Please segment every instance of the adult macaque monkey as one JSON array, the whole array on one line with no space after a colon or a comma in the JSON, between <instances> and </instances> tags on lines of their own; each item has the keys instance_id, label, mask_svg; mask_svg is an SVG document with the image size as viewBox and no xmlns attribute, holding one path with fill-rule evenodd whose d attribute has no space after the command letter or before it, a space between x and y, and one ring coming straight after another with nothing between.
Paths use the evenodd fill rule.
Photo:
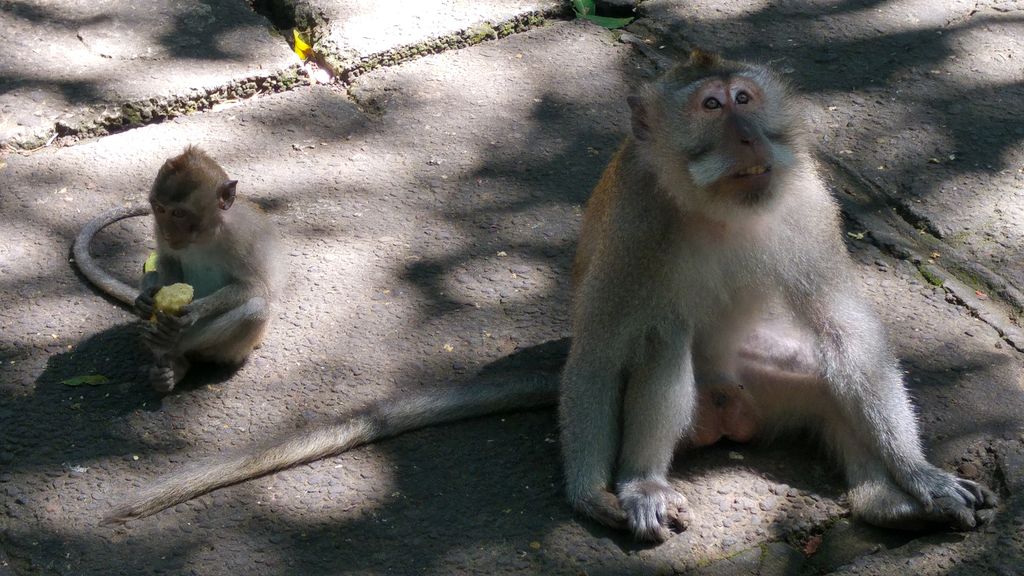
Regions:
<instances>
[{"instance_id":1,"label":"adult macaque monkey","mask_svg":"<svg viewBox=\"0 0 1024 576\"><path fill-rule=\"evenodd\" d=\"M183 470L145 488L105 518L109 523L144 516L220 487L420 427L490 413L552 404L558 397L568 498L575 510L611 526L630 529L638 539L660 541L686 522L686 502L666 481L675 444L707 445L723 437L742 442L790 426L816 426L846 470L854 512L869 522L885 526L970 528L985 520L996 498L988 489L938 469L924 459L912 410L894 357L885 344L880 324L851 285L854 273L841 238L836 208L818 177L803 136L800 105L780 79L766 69L727 61L695 51L690 60L629 98L633 131L611 162L587 206L574 269L573 344L559 384L543 377L478 383L453 390L422 393L385 402L338 422L306 430L271 445ZM816 346L760 323L762 306L781 300L817 339Z\"/></svg>"},{"instance_id":2,"label":"adult macaque monkey","mask_svg":"<svg viewBox=\"0 0 1024 576\"><path fill-rule=\"evenodd\" d=\"M731 396L743 438L788 425L815 426L846 471L853 513L876 525L912 528L931 523L969 529L985 518L996 497L986 488L930 465L923 455L916 420L895 358L885 342L882 326L853 286L857 281L842 239L836 206L818 176L804 135L802 106L780 78L765 68L727 61L697 50L688 61L629 98L633 131L612 160L587 205L574 270L573 343L563 374L560 398L563 455L569 500L578 511L611 526L626 526L641 540L665 540L670 529L685 523L687 502L666 480L676 443L713 409L696 409L703 394L724 412ZM815 378L772 387L746 387L737 354L763 309L777 297L815 337ZM760 334L760 349L773 350L777 345Z\"/></svg>"},{"instance_id":3,"label":"adult macaque monkey","mask_svg":"<svg viewBox=\"0 0 1024 576\"><path fill-rule=\"evenodd\" d=\"M93 221L80 233L75 245L76 262L88 279L107 293L134 306L139 315L148 321L155 313L156 323L146 323L145 339L155 358L149 377L154 389L169 392L185 375L192 359L232 364L240 364L261 341L270 318L270 306L284 274L276 234L258 208L236 200L236 184L213 159L196 147L187 147L183 153L166 161L159 171L149 195L150 206L114 210ZM129 297L131 290L98 267L88 254L88 244L97 230L118 219L153 212L158 259L156 271L146 273L136 297ZM154 309L154 295L161 287L181 282L193 286L194 300L174 316Z\"/></svg>"}]
</instances>

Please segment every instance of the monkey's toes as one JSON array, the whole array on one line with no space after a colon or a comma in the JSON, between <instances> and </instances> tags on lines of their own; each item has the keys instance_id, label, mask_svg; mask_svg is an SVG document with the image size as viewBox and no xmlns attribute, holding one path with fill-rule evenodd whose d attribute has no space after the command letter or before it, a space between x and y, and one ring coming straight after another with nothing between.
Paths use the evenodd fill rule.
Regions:
<instances>
[{"instance_id":1,"label":"monkey's toes","mask_svg":"<svg viewBox=\"0 0 1024 576\"><path fill-rule=\"evenodd\" d=\"M975 508L980 509L990 509L999 506L999 498L991 489L979 483L961 478L958 478L960 485L970 491L974 499Z\"/></svg>"},{"instance_id":2,"label":"monkey's toes","mask_svg":"<svg viewBox=\"0 0 1024 576\"><path fill-rule=\"evenodd\" d=\"M668 539L674 531L678 532L686 529L690 522L687 500L664 481L648 480L637 480L623 483L620 488L619 499L626 514L629 527L637 539L647 541L662 542Z\"/></svg>"},{"instance_id":3,"label":"monkey's toes","mask_svg":"<svg viewBox=\"0 0 1024 576\"><path fill-rule=\"evenodd\" d=\"M992 521L996 513L995 509L991 508L984 508L986 509L975 510L975 518L978 526L985 525Z\"/></svg>"},{"instance_id":4,"label":"monkey's toes","mask_svg":"<svg viewBox=\"0 0 1024 576\"><path fill-rule=\"evenodd\" d=\"M172 391L175 385L175 377L173 369L169 366L163 365L154 365L149 370L149 381L152 388L157 392L166 393Z\"/></svg>"}]
</instances>

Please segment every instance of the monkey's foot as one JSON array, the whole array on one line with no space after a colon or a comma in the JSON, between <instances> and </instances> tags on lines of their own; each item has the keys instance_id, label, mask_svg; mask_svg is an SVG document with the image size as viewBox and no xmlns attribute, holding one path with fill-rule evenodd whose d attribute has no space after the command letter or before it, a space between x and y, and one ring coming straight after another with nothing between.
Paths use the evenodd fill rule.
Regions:
<instances>
[{"instance_id":1,"label":"monkey's foot","mask_svg":"<svg viewBox=\"0 0 1024 576\"><path fill-rule=\"evenodd\" d=\"M979 483L964 479L930 465L917 471L909 483L910 495L889 482L867 483L855 488L850 494L855 513L866 521L884 527L917 530L948 528L956 530L970 530L987 523L995 514L994 508L998 505L998 498L994 492Z\"/></svg>"},{"instance_id":2,"label":"monkey's foot","mask_svg":"<svg viewBox=\"0 0 1024 576\"><path fill-rule=\"evenodd\" d=\"M628 526L638 540L661 542L666 540L675 532L680 532L686 529L690 521L687 500L663 480L631 480L621 484L619 490L619 501L626 514Z\"/></svg>"},{"instance_id":3,"label":"monkey's foot","mask_svg":"<svg viewBox=\"0 0 1024 576\"><path fill-rule=\"evenodd\" d=\"M172 367L166 364L153 365L149 370L149 382L154 391L165 393L172 391L175 385L174 374Z\"/></svg>"},{"instance_id":4,"label":"monkey's foot","mask_svg":"<svg viewBox=\"0 0 1024 576\"><path fill-rule=\"evenodd\" d=\"M149 379L151 387L158 392L167 393L173 390L176 384L180 382L184 377L189 367L188 361L183 358L176 358L159 361L149 369Z\"/></svg>"}]
</instances>

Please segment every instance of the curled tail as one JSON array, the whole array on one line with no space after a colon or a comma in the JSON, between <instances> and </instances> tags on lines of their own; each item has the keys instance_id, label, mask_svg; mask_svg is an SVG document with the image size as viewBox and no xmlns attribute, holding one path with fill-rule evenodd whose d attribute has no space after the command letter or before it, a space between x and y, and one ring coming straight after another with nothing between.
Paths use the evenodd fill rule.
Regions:
<instances>
[{"instance_id":1,"label":"curled tail","mask_svg":"<svg viewBox=\"0 0 1024 576\"><path fill-rule=\"evenodd\" d=\"M84 276L94 285L104 293L132 307L139 290L113 277L95 262L89 252L89 246L92 239L98 231L115 222L125 218L150 214L152 209L144 203L129 207L121 207L110 210L91 220L78 234L73 245L73 255L77 266Z\"/></svg>"},{"instance_id":2,"label":"curled tail","mask_svg":"<svg viewBox=\"0 0 1024 576\"><path fill-rule=\"evenodd\" d=\"M384 401L361 411L348 418L306 429L265 446L224 458L219 457L169 475L136 492L132 498L109 512L102 520L102 524L122 523L131 519L145 517L218 488L237 483L299 464L310 462L366 444L424 427L502 412L552 406L557 402L558 378L556 372L514 376L468 384L463 387L418 393L408 397Z\"/></svg>"}]
</instances>

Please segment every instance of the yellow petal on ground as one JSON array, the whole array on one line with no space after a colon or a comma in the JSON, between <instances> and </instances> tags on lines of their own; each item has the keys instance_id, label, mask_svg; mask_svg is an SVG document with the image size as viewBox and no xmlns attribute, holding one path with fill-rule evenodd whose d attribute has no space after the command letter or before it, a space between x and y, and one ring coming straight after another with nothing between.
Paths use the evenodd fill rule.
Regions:
<instances>
[{"instance_id":1,"label":"yellow petal on ground","mask_svg":"<svg viewBox=\"0 0 1024 576\"><path fill-rule=\"evenodd\" d=\"M293 50L304 62L306 60L312 51L312 47L301 38L298 29L293 28L293 35L294 43Z\"/></svg>"}]
</instances>

